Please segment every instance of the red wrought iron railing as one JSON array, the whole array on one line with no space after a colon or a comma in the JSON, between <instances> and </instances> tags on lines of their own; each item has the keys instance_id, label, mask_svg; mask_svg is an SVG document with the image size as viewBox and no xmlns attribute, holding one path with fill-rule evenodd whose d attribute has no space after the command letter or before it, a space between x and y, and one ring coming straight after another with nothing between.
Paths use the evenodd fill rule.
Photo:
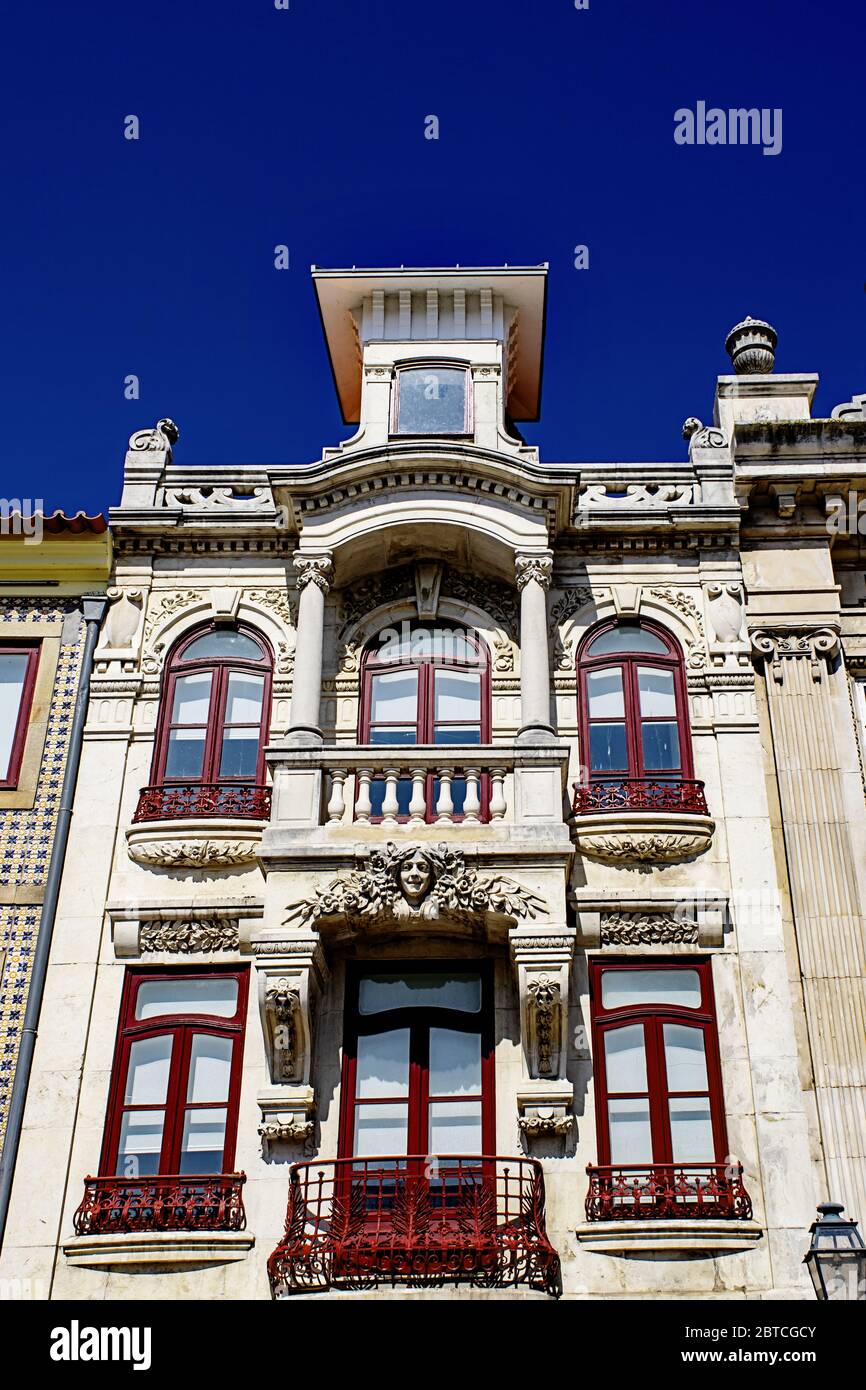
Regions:
<instances>
[{"instance_id":1,"label":"red wrought iron railing","mask_svg":"<svg viewBox=\"0 0 866 1390\"><path fill-rule=\"evenodd\" d=\"M546 1233L543 1172L538 1161L522 1158L439 1156L414 1156L301 1163L291 1167L286 1232L267 1264L274 1297L332 1289L373 1289L381 1284L425 1288L457 1283L492 1288L523 1285L558 1298L561 1292L560 1260Z\"/></svg>"},{"instance_id":2,"label":"red wrought iron railing","mask_svg":"<svg viewBox=\"0 0 866 1390\"><path fill-rule=\"evenodd\" d=\"M141 790L133 822L193 817L234 817L266 820L270 817L271 787L266 785L192 783L149 786Z\"/></svg>"},{"instance_id":3,"label":"red wrought iron railing","mask_svg":"<svg viewBox=\"0 0 866 1390\"><path fill-rule=\"evenodd\" d=\"M750 1219L752 1214L751 1200L742 1181L743 1166L737 1164L652 1164L646 1165L588 1166L589 1187L586 1199L586 1221L716 1218Z\"/></svg>"},{"instance_id":4,"label":"red wrought iron railing","mask_svg":"<svg viewBox=\"0 0 866 1390\"><path fill-rule=\"evenodd\" d=\"M169 1231L239 1231L244 1229L246 1220L242 1199L242 1187L246 1180L244 1173L212 1176L183 1176L173 1175L134 1179L111 1176L85 1178L84 1197L72 1220L76 1235Z\"/></svg>"},{"instance_id":5,"label":"red wrought iron railing","mask_svg":"<svg viewBox=\"0 0 866 1390\"><path fill-rule=\"evenodd\" d=\"M616 810L635 811L674 811L704 815L708 814L703 782L670 778L631 778L615 777L574 784L573 812L577 815Z\"/></svg>"}]
</instances>

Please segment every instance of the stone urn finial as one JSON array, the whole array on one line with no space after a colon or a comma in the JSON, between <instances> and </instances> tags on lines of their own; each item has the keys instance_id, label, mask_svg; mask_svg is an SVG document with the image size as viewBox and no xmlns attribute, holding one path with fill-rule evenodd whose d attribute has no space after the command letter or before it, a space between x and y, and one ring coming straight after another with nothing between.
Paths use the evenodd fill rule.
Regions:
<instances>
[{"instance_id":1,"label":"stone urn finial","mask_svg":"<svg viewBox=\"0 0 866 1390\"><path fill-rule=\"evenodd\" d=\"M736 374L770 374L774 368L777 333L770 324L765 321L747 316L744 320L733 327L727 335L725 347L730 356Z\"/></svg>"}]
</instances>

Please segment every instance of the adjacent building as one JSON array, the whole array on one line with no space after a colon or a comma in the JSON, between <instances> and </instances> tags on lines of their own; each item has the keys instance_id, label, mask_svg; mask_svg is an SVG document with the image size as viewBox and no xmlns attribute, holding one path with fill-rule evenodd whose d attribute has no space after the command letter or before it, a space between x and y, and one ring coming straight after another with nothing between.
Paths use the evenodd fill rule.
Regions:
<instances>
[{"instance_id":1,"label":"adjacent building","mask_svg":"<svg viewBox=\"0 0 866 1390\"><path fill-rule=\"evenodd\" d=\"M747 318L727 338L734 372L718 377L711 423L688 418L680 457L668 463L544 464L519 429L539 414L547 275L544 267L312 272L343 416L357 431L311 465L182 467L171 420L132 435L113 527L112 603L96 650L88 722L0 1272L60 1298L704 1297L811 1298L802 1262L816 1203L830 1196L866 1216L864 977L866 572L855 494L866 465L864 396L812 419L815 375L775 373L773 328Z\"/></svg>"},{"instance_id":2,"label":"adjacent building","mask_svg":"<svg viewBox=\"0 0 866 1390\"><path fill-rule=\"evenodd\" d=\"M0 530L0 1153L3 1146L49 872L68 757L74 710L80 683L85 629L82 613L82 595L105 590L111 567L110 539L104 516L24 515L12 500L5 503Z\"/></svg>"}]
</instances>

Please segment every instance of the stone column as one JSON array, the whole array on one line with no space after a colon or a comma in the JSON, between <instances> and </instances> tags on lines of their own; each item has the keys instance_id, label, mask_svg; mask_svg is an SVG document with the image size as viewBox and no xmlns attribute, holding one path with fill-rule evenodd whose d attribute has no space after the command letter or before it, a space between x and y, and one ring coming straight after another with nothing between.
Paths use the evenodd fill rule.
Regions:
<instances>
[{"instance_id":1,"label":"stone column","mask_svg":"<svg viewBox=\"0 0 866 1390\"><path fill-rule=\"evenodd\" d=\"M547 742L556 736L550 721L550 676L548 638L547 595L552 577L553 559L550 551L515 555L516 582L520 597L521 726L518 736L520 742Z\"/></svg>"},{"instance_id":2,"label":"stone column","mask_svg":"<svg viewBox=\"0 0 866 1390\"><path fill-rule=\"evenodd\" d=\"M785 627L753 631L752 644L765 661L766 685L805 1010L828 1187L832 1199L844 1203L849 1214L862 1220L866 1210L866 1165L862 1131L866 1102L866 1047L862 1022L866 1014L866 928L842 778L838 713L849 701L834 697L834 685L847 679L844 667L831 670L839 636L831 627Z\"/></svg>"},{"instance_id":3,"label":"stone column","mask_svg":"<svg viewBox=\"0 0 866 1390\"><path fill-rule=\"evenodd\" d=\"M288 742L297 746L315 746L322 743L322 733L319 725L322 673L325 599L333 572L333 561L330 553L311 555L296 553L293 562L296 570L299 598L293 686L288 736Z\"/></svg>"}]
</instances>

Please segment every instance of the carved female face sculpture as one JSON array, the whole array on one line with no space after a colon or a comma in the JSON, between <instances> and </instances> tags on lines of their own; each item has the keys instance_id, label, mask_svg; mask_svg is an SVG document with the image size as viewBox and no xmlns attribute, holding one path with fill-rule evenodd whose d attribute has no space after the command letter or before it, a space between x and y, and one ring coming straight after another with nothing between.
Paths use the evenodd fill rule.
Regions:
<instances>
[{"instance_id":1,"label":"carved female face sculpture","mask_svg":"<svg viewBox=\"0 0 866 1390\"><path fill-rule=\"evenodd\" d=\"M416 851L402 863L399 870L399 885L404 896L411 905L417 906L432 886L432 870L429 860L420 850Z\"/></svg>"}]
</instances>

